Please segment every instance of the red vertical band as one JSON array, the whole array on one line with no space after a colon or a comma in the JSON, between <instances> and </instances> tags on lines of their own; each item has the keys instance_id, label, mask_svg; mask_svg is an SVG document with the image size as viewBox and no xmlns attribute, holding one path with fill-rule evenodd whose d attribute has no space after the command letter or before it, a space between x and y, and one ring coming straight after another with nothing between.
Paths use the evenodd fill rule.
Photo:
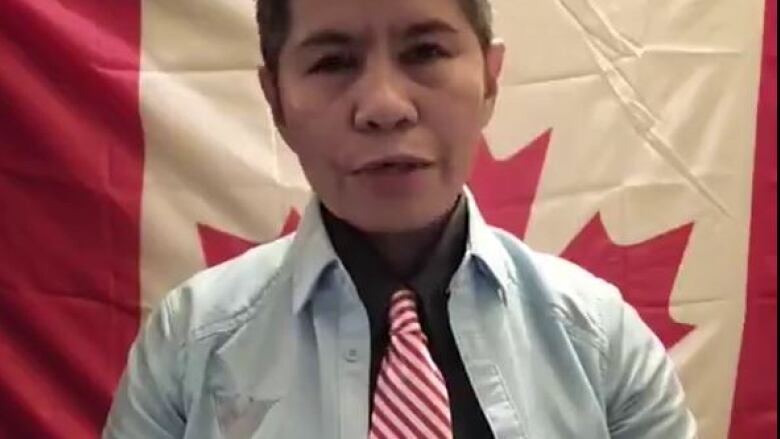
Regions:
<instances>
[{"instance_id":1,"label":"red vertical band","mask_svg":"<svg viewBox=\"0 0 780 439\"><path fill-rule=\"evenodd\" d=\"M753 185L753 193L746 310L746 317L732 417L730 437L734 439L775 438L777 434L777 167L777 53L776 46L777 24L777 0L766 0L761 76L758 105L756 145Z\"/></svg>"},{"instance_id":2,"label":"red vertical band","mask_svg":"<svg viewBox=\"0 0 780 439\"><path fill-rule=\"evenodd\" d=\"M0 251L0 438L95 438L103 422L130 343L135 334L139 319L139 223L143 168L143 139L138 108L140 6L137 1L108 2L96 0L56 1L52 0L7 0L0 19Z\"/></svg>"}]
</instances>

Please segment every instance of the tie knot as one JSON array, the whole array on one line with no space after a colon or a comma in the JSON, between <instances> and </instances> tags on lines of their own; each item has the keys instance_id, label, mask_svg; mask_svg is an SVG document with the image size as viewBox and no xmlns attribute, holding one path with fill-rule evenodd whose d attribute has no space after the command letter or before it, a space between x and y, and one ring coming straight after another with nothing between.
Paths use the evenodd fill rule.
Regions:
<instances>
[{"instance_id":1,"label":"tie knot","mask_svg":"<svg viewBox=\"0 0 780 439\"><path fill-rule=\"evenodd\" d=\"M406 289L402 289L394 293L391 299L389 314L390 330L391 335L414 332L421 332L421 328L418 316L414 293L410 290Z\"/></svg>"}]
</instances>

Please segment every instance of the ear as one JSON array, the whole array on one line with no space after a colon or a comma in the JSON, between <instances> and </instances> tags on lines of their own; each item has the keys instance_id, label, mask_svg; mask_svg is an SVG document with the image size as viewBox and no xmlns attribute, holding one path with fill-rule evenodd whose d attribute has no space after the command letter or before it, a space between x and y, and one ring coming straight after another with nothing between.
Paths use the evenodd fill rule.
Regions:
<instances>
[{"instance_id":1,"label":"ear","mask_svg":"<svg viewBox=\"0 0 780 439\"><path fill-rule=\"evenodd\" d=\"M266 100L271 110L275 125L281 131L284 126L284 119L279 90L277 76L264 66L258 68L258 77Z\"/></svg>"},{"instance_id":2,"label":"ear","mask_svg":"<svg viewBox=\"0 0 780 439\"><path fill-rule=\"evenodd\" d=\"M485 61L485 113L483 119L483 127L487 125L493 115L499 88L499 79L503 66L506 49L504 42L496 38L486 50L484 55Z\"/></svg>"}]
</instances>

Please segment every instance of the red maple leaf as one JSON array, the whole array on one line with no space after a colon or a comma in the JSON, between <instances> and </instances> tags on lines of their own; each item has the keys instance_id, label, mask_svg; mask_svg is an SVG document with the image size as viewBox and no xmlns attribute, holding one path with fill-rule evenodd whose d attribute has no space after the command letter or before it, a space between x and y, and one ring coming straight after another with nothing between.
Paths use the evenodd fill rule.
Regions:
<instances>
[{"instance_id":1,"label":"red maple leaf","mask_svg":"<svg viewBox=\"0 0 780 439\"><path fill-rule=\"evenodd\" d=\"M688 224L642 242L626 246L617 245L609 237L599 215L596 215L570 243L560 255L619 287L625 300L637 309L643 319L654 331L668 348L673 346L694 328L689 325L677 323L669 315L670 296L693 224ZM504 229L523 239L537 190L552 131L547 131L506 160L494 160L485 143L481 145L470 186L487 222Z\"/></svg>"},{"instance_id":2,"label":"red maple leaf","mask_svg":"<svg viewBox=\"0 0 780 439\"><path fill-rule=\"evenodd\" d=\"M249 249L260 243L248 240L203 224L198 224L198 231L201 243L201 247L207 266L210 267L233 258L243 253ZM293 232L297 227L300 220L300 216L296 209L290 208L281 232L278 237L281 237Z\"/></svg>"},{"instance_id":3,"label":"red maple leaf","mask_svg":"<svg viewBox=\"0 0 780 439\"><path fill-rule=\"evenodd\" d=\"M690 325L677 323L669 316L669 299L692 228L692 224L688 224L662 234L641 243L624 246L616 245L610 238L598 214L585 227L560 255L565 258L587 269L592 273L615 284L621 291L625 299L636 308L644 320L655 332L668 349L684 338L694 327Z\"/></svg>"},{"instance_id":4,"label":"red maple leaf","mask_svg":"<svg viewBox=\"0 0 780 439\"><path fill-rule=\"evenodd\" d=\"M547 130L519 152L503 161L494 159L485 141L480 143L469 185L487 222L512 233L522 239L525 234L550 140L551 130Z\"/></svg>"}]
</instances>

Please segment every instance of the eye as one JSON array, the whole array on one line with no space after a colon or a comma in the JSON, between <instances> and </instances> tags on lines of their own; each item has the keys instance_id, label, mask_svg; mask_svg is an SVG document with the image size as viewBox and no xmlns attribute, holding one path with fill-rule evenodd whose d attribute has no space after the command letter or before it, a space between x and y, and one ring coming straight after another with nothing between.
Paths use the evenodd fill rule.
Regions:
<instances>
[{"instance_id":1,"label":"eye","mask_svg":"<svg viewBox=\"0 0 780 439\"><path fill-rule=\"evenodd\" d=\"M331 54L322 57L311 66L307 71L308 74L330 74L344 72L357 67L358 61L355 57L348 54Z\"/></svg>"},{"instance_id":2,"label":"eye","mask_svg":"<svg viewBox=\"0 0 780 439\"><path fill-rule=\"evenodd\" d=\"M451 54L439 44L433 43L420 43L413 46L402 53L401 58L402 62L406 64L426 64L441 59L450 58Z\"/></svg>"}]
</instances>

